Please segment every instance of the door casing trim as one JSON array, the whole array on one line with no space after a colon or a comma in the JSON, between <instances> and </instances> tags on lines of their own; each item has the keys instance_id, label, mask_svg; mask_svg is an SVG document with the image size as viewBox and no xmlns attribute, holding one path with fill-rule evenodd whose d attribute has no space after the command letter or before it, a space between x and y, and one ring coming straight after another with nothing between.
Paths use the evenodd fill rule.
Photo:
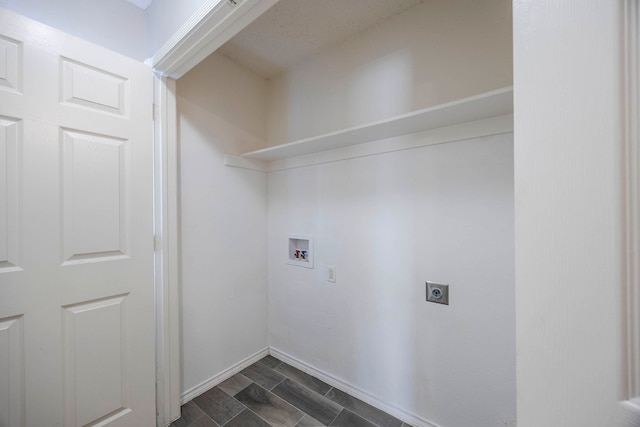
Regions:
<instances>
[{"instance_id":1,"label":"door casing trim","mask_svg":"<svg viewBox=\"0 0 640 427\"><path fill-rule=\"evenodd\" d=\"M157 426L165 427L180 416L181 390L180 306L179 302L180 270L179 150L176 90L176 81L280 0L237 0L235 5L228 0L209 0L146 62L154 68L154 183L156 284L156 392Z\"/></svg>"}]
</instances>

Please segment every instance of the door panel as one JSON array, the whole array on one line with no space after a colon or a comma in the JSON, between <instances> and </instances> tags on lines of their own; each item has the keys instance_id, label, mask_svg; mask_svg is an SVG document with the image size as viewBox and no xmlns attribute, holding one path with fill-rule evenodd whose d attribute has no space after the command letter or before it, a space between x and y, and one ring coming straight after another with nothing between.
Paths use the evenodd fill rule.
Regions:
<instances>
[{"instance_id":1,"label":"door panel","mask_svg":"<svg viewBox=\"0 0 640 427\"><path fill-rule=\"evenodd\" d=\"M21 55L22 51L20 42L9 38L0 37L0 86L7 90L20 91L21 71L20 67L21 65Z\"/></svg>"},{"instance_id":2,"label":"door panel","mask_svg":"<svg viewBox=\"0 0 640 427\"><path fill-rule=\"evenodd\" d=\"M22 315L10 318L0 319L0 385L0 426L19 426L24 425L24 382L23 343L23 322Z\"/></svg>"},{"instance_id":3,"label":"door panel","mask_svg":"<svg viewBox=\"0 0 640 427\"><path fill-rule=\"evenodd\" d=\"M152 75L149 67L0 8L0 426L151 426L155 424L155 389L152 202Z\"/></svg>"},{"instance_id":4,"label":"door panel","mask_svg":"<svg viewBox=\"0 0 640 427\"><path fill-rule=\"evenodd\" d=\"M64 263L94 261L126 255L128 211L127 211L129 180L130 141L111 137L63 129L61 134L62 142L63 216L63 243Z\"/></svg>"},{"instance_id":5,"label":"door panel","mask_svg":"<svg viewBox=\"0 0 640 427\"><path fill-rule=\"evenodd\" d=\"M21 165L20 151L21 145L20 120L0 117L0 169L7 172L0 175L0 272L19 269L20 240L19 227L20 220L19 203L19 195L20 191L19 182L19 172Z\"/></svg>"},{"instance_id":6,"label":"door panel","mask_svg":"<svg viewBox=\"0 0 640 427\"><path fill-rule=\"evenodd\" d=\"M129 94L128 80L124 77L115 75L88 65L79 63L67 58L61 58L62 66L62 102L74 104L121 115L125 114L125 108L129 106L128 100Z\"/></svg>"},{"instance_id":7,"label":"door panel","mask_svg":"<svg viewBox=\"0 0 640 427\"><path fill-rule=\"evenodd\" d=\"M114 297L72 305L64 308L63 317L63 353L65 396L65 425L85 425L93 421L107 417L113 419L120 418L131 411L130 384L127 371L128 361L126 357L127 343L126 304L128 295L120 295ZM102 361L94 357L96 353L103 355Z\"/></svg>"}]
</instances>

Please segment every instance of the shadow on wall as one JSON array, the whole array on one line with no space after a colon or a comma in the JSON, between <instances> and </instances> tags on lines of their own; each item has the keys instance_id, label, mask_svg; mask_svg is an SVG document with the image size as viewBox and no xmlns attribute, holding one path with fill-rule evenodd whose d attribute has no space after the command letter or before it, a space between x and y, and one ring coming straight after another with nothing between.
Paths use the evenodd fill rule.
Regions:
<instances>
[{"instance_id":1,"label":"shadow on wall","mask_svg":"<svg viewBox=\"0 0 640 427\"><path fill-rule=\"evenodd\" d=\"M271 81L267 129L268 145L271 146L320 135L390 118L413 110L415 102L414 73L412 55L410 49L397 49L381 56L377 55L364 63L353 64L353 59L345 60L345 64L336 65L319 63L318 69L314 69L314 61L289 71Z\"/></svg>"},{"instance_id":2,"label":"shadow on wall","mask_svg":"<svg viewBox=\"0 0 640 427\"><path fill-rule=\"evenodd\" d=\"M346 92L346 123L351 126L373 122L397 116L410 111L414 108L415 100L414 75L413 77L414 67L411 50L407 49L401 49L382 56L355 69L351 74Z\"/></svg>"},{"instance_id":3,"label":"shadow on wall","mask_svg":"<svg viewBox=\"0 0 640 427\"><path fill-rule=\"evenodd\" d=\"M215 145L230 154L238 154L266 147L266 114L268 90L268 82L252 72L234 63L220 54L214 53L203 61L177 81L177 91L186 106L187 99L191 111L198 111L199 116L207 116L205 120L193 120L193 124L203 128L203 138L217 138Z\"/></svg>"}]
</instances>

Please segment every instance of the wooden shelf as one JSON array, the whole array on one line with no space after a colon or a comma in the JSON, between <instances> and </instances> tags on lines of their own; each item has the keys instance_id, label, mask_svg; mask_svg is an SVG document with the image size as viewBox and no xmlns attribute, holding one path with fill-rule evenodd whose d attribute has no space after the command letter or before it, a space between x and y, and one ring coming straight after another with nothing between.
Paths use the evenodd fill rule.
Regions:
<instances>
[{"instance_id":1,"label":"wooden shelf","mask_svg":"<svg viewBox=\"0 0 640 427\"><path fill-rule=\"evenodd\" d=\"M449 126L506 115L513 113L513 88L509 87L416 111L389 119L293 142L245 153L240 157L247 159L265 161L271 161L315 153L367 142Z\"/></svg>"}]
</instances>

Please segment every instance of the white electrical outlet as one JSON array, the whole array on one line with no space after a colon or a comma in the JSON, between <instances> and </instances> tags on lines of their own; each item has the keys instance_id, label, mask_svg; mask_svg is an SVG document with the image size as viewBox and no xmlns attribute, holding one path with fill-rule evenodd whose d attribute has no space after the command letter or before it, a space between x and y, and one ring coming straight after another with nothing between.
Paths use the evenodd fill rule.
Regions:
<instances>
[{"instance_id":1,"label":"white electrical outlet","mask_svg":"<svg viewBox=\"0 0 640 427\"><path fill-rule=\"evenodd\" d=\"M336 281L336 267L334 266L327 266L327 281L330 282L335 283Z\"/></svg>"}]
</instances>

